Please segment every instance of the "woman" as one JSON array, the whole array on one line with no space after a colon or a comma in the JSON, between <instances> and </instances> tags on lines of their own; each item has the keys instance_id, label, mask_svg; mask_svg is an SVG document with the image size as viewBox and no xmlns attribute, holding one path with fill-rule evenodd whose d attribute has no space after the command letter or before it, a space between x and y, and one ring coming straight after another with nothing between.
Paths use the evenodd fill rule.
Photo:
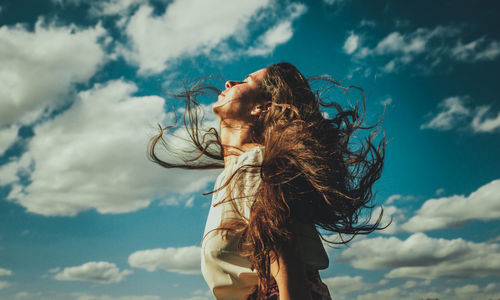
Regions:
<instances>
[{"instance_id":1,"label":"woman","mask_svg":"<svg viewBox=\"0 0 500 300\"><path fill-rule=\"evenodd\" d=\"M358 216L370 205L372 184L380 177L384 155L384 140L374 147L371 133L359 149L351 151L350 138L357 129L370 129L374 127L362 127L363 118L359 118L357 107L345 112L338 104L321 101L319 94L313 93L306 78L290 63L278 63L250 74L242 81L228 81L212 108L220 123L220 135L214 128L205 131L198 128L197 104L196 97L205 92L205 88L197 86L182 95L188 100L184 122L199 153L196 157L184 160L185 164L168 163L159 159L154 152L155 146L162 137L163 130L152 142L149 152L152 160L166 167L199 168L224 168L216 182L202 245L202 272L216 299L330 299L327 288L321 281L317 271L328 267L328 259L316 228L338 234L341 243L347 243L354 235L370 233L378 228L381 215L373 225L366 220L358 225ZM336 108L337 113L331 120L320 111L320 106ZM347 90L334 80L328 79L330 83ZM225 161L222 165L202 158ZM345 234L350 237L343 240Z\"/></svg>"}]
</instances>

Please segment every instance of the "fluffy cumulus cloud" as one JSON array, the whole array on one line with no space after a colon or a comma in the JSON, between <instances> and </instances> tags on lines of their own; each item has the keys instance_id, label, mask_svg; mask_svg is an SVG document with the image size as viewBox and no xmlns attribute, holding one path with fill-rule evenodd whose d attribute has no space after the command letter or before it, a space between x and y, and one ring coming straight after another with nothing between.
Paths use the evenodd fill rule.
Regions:
<instances>
[{"instance_id":1,"label":"fluffy cumulus cloud","mask_svg":"<svg viewBox=\"0 0 500 300\"><path fill-rule=\"evenodd\" d=\"M489 133L494 132L500 128L500 112L498 112L496 116L491 116L491 106L480 106L476 108L468 107L466 104L467 101L466 96L453 96L445 99L438 104L439 112L434 115L430 113L426 116L430 119L421 125L419 129L431 129L443 131L461 128L466 128L470 129L475 133Z\"/></svg>"},{"instance_id":2,"label":"fluffy cumulus cloud","mask_svg":"<svg viewBox=\"0 0 500 300\"><path fill-rule=\"evenodd\" d=\"M413 288L414 286L410 287L406 286L388 288L359 295L356 299L361 300L375 300L398 299L430 299L451 300L464 299L462 300L476 299L480 300L499 299L500 293L488 289L492 284L483 287L476 285L468 284L454 288L449 288L445 289L437 287Z\"/></svg>"},{"instance_id":3,"label":"fluffy cumulus cloud","mask_svg":"<svg viewBox=\"0 0 500 300\"><path fill-rule=\"evenodd\" d=\"M389 206L391 205L387 206L381 207L380 206L373 210L372 217L377 218L382 212L382 218L380 224L381 226L386 227L384 230L380 231L380 233L385 234L394 234L400 231L400 224L405 218L403 210L400 209L395 206Z\"/></svg>"},{"instance_id":4,"label":"fluffy cumulus cloud","mask_svg":"<svg viewBox=\"0 0 500 300\"><path fill-rule=\"evenodd\" d=\"M8 276L12 275L12 271L8 269L2 268L0 268L0 276Z\"/></svg>"},{"instance_id":5,"label":"fluffy cumulus cloud","mask_svg":"<svg viewBox=\"0 0 500 300\"><path fill-rule=\"evenodd\" d=\"M355 299L360 300L376 300L399 299L454 299L449 297L443 298L448 293L437 292L425 290L421 290L413 291L409 290L399 287L392 287L360 295Z\"/></svg>"},{"instance_id":6,"label":"fluffy cumulus cloud","mask_svg":"<svg viewBox=\"0 0 500 300\"><path fill-rule=\"evenodd\" d=\"M10 276L12 275L12 271L8 269L2 268L0 268L0 276ZM0 290L11 286L11 283L7 281L1 280L0 281Z\"/></svg>"},{"instance_id":7,"label":"fluffy cumulus cloud","mask_svg":"<svg viewBox=\"0 0 500 300\"><path fill-rule=\"evenodd\" d=\"M139 67L139 74L143 75L160 73L176 63L180 59L207 54L212 59L228 59L237 55L261 56L268 55L278 46L289 41L293 35L292 22L307 11L305 4L291 3L284 6L271 0L244 1L236 5L230 0L205 1L201 0L177 0L169 3L162 14L156 14L152 6L139 0L129 0L125 2L107 1L99 11L107 11L107 14L119 14L124 11L128 11L132 7L137 7L130 16L124 16L117 23L118 27L123 27L128 42L119 45L116 52L121 55L130 63ZM248 39L250 32L256 32L263 29L265 31L251 44Z\"/></svg>"},{"instance_id":8,"label":"fluffy cumulus cloud","mask_svg":"<svg viewBox=\"0 0 500 300\"><path fill-rule=\"evenodd\" d=\"M103 284L114 283L118 283L124 280L126 276L133 272L129 270L120 270L115 264L101 261L102 262L89 262L79 266L65 268L54 276L54 279L64 281L86 281L98 283Z\"/></svg>"},{"instance_id":9,"label":"fluffy cumulus cloud","mask_svg":"<svg viewBox=\"0 0 500 300\"><path fill-rule=\"evenodd\" d=\"M377 42L372 46L361 45L360 41L363 37L363 33L351 33L346 40L344 44L344 51L349 54L353 55L356 59L362 60L370 58L376 58L379 60L385 61L381 71L389 73L398 71L403 67L419 59L426 62L424 64L420 63L415 66L425 69L422 71L428 71L445 61L455 61L473 63L480 61L490 61L495 59L500 56L500 42L493 40L489 40L483 37L468 42L464 44L461 38L462 29L448 26L438 26L432 29L426 28L419 28L412 32L403 32L395 31L388 34Z\"/></svg>"},{"instance_id":10,"label":"fluffy cumulus cloud","mask_svg":"<svg viewBox=\"0 0 500 300\"><path fill-rule=\"evenodd\" d=\"M14 184L8 199L24 206L28 211L45 215L74 215L79 212L91 209L95 209L101 213L117 213L134 211L147 206L152 200L162 198L167 192L188 193L201 190L213 177L214 171L196 171L196 177L192 172L175 169L164 169L146 159L146 150L149 138L157 133L155 124L173 122L164 111L165 99L155 96L135 97L131 95L138 89L134 84L120 80L97 84L89 90L80 92L72 107L52 119L34 127L34 136L27 145L27 150L20 158L5 165L0 168L0 184ZM30 178L27 185L23 183L22 178Z\"/></svg>"},{"instance_id":11,"label":"fluffy cumulus cloud","mask_svg":"<svg viewBox=\"0 0 500 300\"><path fill-rule=\"evenodd\" d=\"M143 4L128 20L125 31L130 43L127 47L122 48L121 52L128 61L139 66L139 73L158 73L164 70L171 63L183 56L196 55L209 52L228 38L245 34L245 27L260 10L271 4L269 0L245 1L235 6L233 2L222 0L212 1L194 0L182 1L176 0L168 5L164 13L158 16L153 14L153 7Z\"/></svg>"},{"instance_id":12,"label":"fluffy cumulus cloud","mask_svg":"<svg viewBox=\"0 0 500 300\"><path fill-rule=\"evenodd\" d=\"M85 82L94 75L99 67L105 60L106 55L98 41L107 34L100 24L94 27L83 29L76 26L58 26L51 24L44 24L43 20L38 20L32 32L21 25L0 27L0 91L0 125L11 123L29 123L38 118L46 109L50 110L61 104L65 95L71 88L73 84Z\"/></svg>"},{"instance_id":13,"label":"fluffy cumulus cloud","mask_svg":"<svg viewBox=\"0 0 500 300\"><path fill-rule=\"evenodd\" d=\"M322 279L322 280L328 287L330 291L332 298L337 299L349 299L347 294L357 291L357 292L361 291L368 290L372 287L372 285L364 281L362 277L358 276L350 277L352 276L336 276L334 277L330 277Z\"/></svg>"},{"instance_id":14,"label":"fluffy cumulus cloud","mask_svg":"<svg viewBox=\"0 0 500 300\"><path fill-rule=\"evenodd\" d=\"M385 277L390 278L420 278L424 279L443 278L462 278L500 276L500 244L475 243L459 239L448 240L429 237L422 233L416 233L404 240L393 237L387 238L381 237L366 239L353 243L350 248L341 253L340 261L349 262L356 268L373 270L378 269L388 269L392 270Z\"/></svg>"},{"instance_id":15,"label":"fluffy cumulus cloud","mask_svg":"<svg viewBox=\"0 0 500 300\"><path fill-rule=\"evenodd\" d=\"M11 283L7 281L0 281L0 290L11 286Z\"/></svg>"},{"instance_id":16,"label":"fluffy cumulus cloud","mask_svg":"<svg viewBox=\"0 0 500 300\"><path fill-rule=\"evenodd\" d=\"M200 270L201 260L200 247L194 246L187 247L158 249L141 250L133 253L130 255L128 261L131 266L139 268L145 269L151 272L160 269L183 274L198 274L202 271Z\"/></svg>"},{"instance_id":17,"label":"fluffy cumulus cloud","mask_svg":"<svg viewBox=\"0 0 500 300\"><path fill-rule=\"evenodd\" d=\"M482 186L468 196L462 195L456 195L427 200L411 219L400 227L406 231L415 232L432 230L459 226L470 220L486 220L500 219L500 180L494 180Z\"/></svg>"}]
</instances>

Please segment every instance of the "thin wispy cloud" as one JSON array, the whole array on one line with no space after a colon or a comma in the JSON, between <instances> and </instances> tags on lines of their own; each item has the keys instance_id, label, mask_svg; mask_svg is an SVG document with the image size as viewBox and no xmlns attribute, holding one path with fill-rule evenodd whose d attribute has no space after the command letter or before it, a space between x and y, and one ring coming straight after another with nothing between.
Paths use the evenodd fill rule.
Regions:
<instances>
[{"instance_id":1,"label":"thin wispy cloud","mask_svg":"<svg viewBox=\"0 0 500 300\"><path fill-rule=\"evenodd\" d=\"M292 38L293 34L292 22L296 19L304 14L307 10L306 6L302 4L292 3L287 8L288 15L276 25L268 30L264 33L256 40L255 44L246 51L246 54L250 56L262 56L271 54L276 47L287 42Z\"/></svg>"},{"instance_id":2,"label":"thin wispy cloud","mask_svg":"<svg viewBox=\"0 0 500 300\"><path fill-rule=\"evenodd\" d=\"M487 105L474 108L467 104L469 97L461 96L453 96L445 99L438 104L439 112L434 115L431 113L427 115L428 121L420 125L420 129L430 129L444 131L458 129L468 129L475 133L490 133L494 132L500 128L500 112L491 116L491 106Z\"/></svg>"},{"instance_id":3,"label":"thin wispy cloud","mask_svg":"<svg viewBox=\"0 0 500 300\"><path fill-rule=\"evenodd\" d=\"M471 124L473 131L479 133L483 132L485 133L494 132L500 128L500 112L497 113L496 117L493 115L491 118L486 115L490 113L491 107L489 106L481 106L477 108Z\"/></svg>"},{"instance_id":4,"label":"thin wispy cloud","mask_svg":"<svg viewBox=\"0 0 500 300\"><path fill-rule=\"evenodd\" d=\"M345 40L343 48L344 52L348 54L352 54L355 50L356 51L359 45L360 41L360 37L352 32L351 32L346 40Z\"/></svg>"},{"instance_id":5,"label":"thin wispy cloud","mask_svg":"<svg viewBox=\"0 0 500 300\"><path fill-rule=\"evenodd\" d=\"M463 98L455 96L444 99L441 103L437 104L441 111L436 115L432 117L429 121L421 125L419 129L425 129L448 130L453 129L462 121L471 114L470 110L465 107L465 102Z\"/></svg>"},{"instance_id":6,"label":"thin wispy cloud","mask_svg":"<svg viewBox=\"0 0 500 300\"><path fill-rule=\"evenodd\" d=\"M413 31L402 32L398 31L391 32L374 44L367 46L364 36L370 34L363 31L352 31L344 43L344 52L353 56L354 60L363 61L370 59L376 59L383 62L378 69L384 73L397 73L408 66L412 66L425 72L429 72L446 62L474 63L482 61L491 61L497 59L500 55L500 42L484 36L470 41L464 44L462 39L463 29L459 27L445 26L440 25L433 28L418 28Z\"/></svg>"}]
</instances>

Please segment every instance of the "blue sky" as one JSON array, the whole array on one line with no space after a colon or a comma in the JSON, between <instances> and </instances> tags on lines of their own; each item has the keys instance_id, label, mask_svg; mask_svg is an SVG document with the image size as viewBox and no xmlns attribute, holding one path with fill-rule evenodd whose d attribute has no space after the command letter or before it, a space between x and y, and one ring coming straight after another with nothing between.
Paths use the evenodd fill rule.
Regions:
<instances>
[{"instance_id":1,"label":"blue sky","mask_svg":"<svg viewBox=\"0 0 500 300\"><path fill-rule=\"evenodd\" d=\"M0 0L0 299L76 299L80 300L211 299L199 269L199 246L211 198L201 194L210 190L219 171L188 171L163 169L146 160L146 143L156 132L156 124L168 124L174 120L170 108L181 104L168 96L181 82L212 74L235 80L279 60L292 62L306 75L329 74L344 83L365 88L368 121L375 121L386 109L382 126L388 139L385 169L376 187L375 202L384 206L387 218L392 216L393 224L385 231L356 239L347 247L329 249L330 267L320 273L335 299L500 299L500 186L499 159L500 107L497 72L500 68L499 4L494 1L353 1L347 0L301 1L105 0L50 0L28 1ZM336 93L332 99L348 107L347 96ZM202 104L209 110L211 99L203 99ZM214 124L214 117L207 114L207 122ZM359 94L352 93L352 101L359 99Z\"/></svg>"}]
</instances>

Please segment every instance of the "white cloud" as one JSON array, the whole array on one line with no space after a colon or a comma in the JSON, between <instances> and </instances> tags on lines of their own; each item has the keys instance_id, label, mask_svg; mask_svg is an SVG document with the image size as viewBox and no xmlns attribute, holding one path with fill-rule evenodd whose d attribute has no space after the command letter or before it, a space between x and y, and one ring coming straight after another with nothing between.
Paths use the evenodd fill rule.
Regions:
<instances>
[{"instance_id":1,"label":"white cloud","mask_svg":"<svg viewBox=\"0 0 500 300\"><path fill-rule=\"evenodd\" d=\"M52 119L34 127L34 137L29 141L27 151L17 160L0 168L0 182L4 185L20 178L20 172L28 175L30 182L26 187L16 182L8 198L26 207L28 211L45 215L74 215L82 211L94 209L101 213L118 213L134 211L148 206L153 200L163 197L170 192L184 194L198 191L214 178L215 171L188 171L177 169L164 169L146 159L146 147L149 140L157 131L153 129L157 123L167 124L173 120L164 112L165 99L155 96L135 97L131 96L137 89L134 84L119 80L95 85L92 89L80 92L76 101L70 108ZM177 144L181 149L183 144Z\"/></svg>"},{"instance_id":2,"label":"white cloud","mask_svg":"<svg viewBox=\"0 0 500 300\"><path fill-rule=\"evenodd\" d=\"M459 128L465 128L470 127L474 133L491 133L500 128L500 112L493 118L486 116L492 107L490 105L480 106L474 109L465 106L465 97L457 96L452 97L448 97L438 104L441 110L437 115L433 116L429 113L430 120L420 126L421 129L449 130Z\"/></svg>"},{"instance_id":3,"label":"white cloud","mask_svg":"<svg viewBox=\"0 0 500 300\"><path fill-rule=\"evenodd\" d=\"M371 288L371 285L365 282L361 276L353 276L355 277L347 276L337 276L333 277L323 278L322 280L328 287L331 293L332 298L336 299L345 297L349 293L356 291L361 291L366 290Z\"/></svg>"},{"instance_id":4,"label":"white cloud","mask_svg":"<svg viewBox=\"0 0 500 300\"><path fill-rule=\"evenodd\" d=\"M500 128L500 111L495 118L485 118L486 113L490 110L490 106L482 106L477 109L477 110L473 118L471 125L474 132L492 132Z\"/></svg>"},{"instance_id":5,"label":"white cloud","mask_svg":"<svg viewBox=\"0 0 500 300\"><path fill-rule=\"evenodd\" d=\"M481 300L498 299L500 295L499 293L485 293L486 291L482 288L476 285L467 284L466 286L455 288L445 288L441 286L432 287L428 287L424 289L407 289L404 287L395 287L381 290L357 296L357 300L375 300L398 299L436 299L445 300L470 299Z\"/></svg>"},{"instance_id":6,"label":"white cloud","mask_svg":"<svg viewBox=\"0 0 500 300\"><path fill-rule=\"evenodd\" d=\"M384 234L394 234L400 232L399 223L406 218L403 216L403 211L394 206L387 206L381 207L379 206L373 210L372 215L376 217L379 216L383 208L383 215L380 223L380 227L387 226L384 230L378 232Z\"/></svg>"},{"instance_id":7,"label":"white cloud","mask_svg":"<svg viewBox=\"0 0 500 300\"><path fill-rule=\"evenodd\" d=\"M213 299L213 295L211 291L207 289L206 290L200 289L196 290L195 290L189 293L191 295L180 298L173 298L170 300L208 300Z\"/></svg>"},{"instance_id":8,"label":"white cloud","mask_svg":"<svg viewBox=\"0 0 500 300\"><path fill-rule=\"evenodd\" d=\"M0 75L0 125L11 123L29 123L40 117L46 108L53 109L63 102L63 96L68 93L74 83L84 83L95 74L98 68L105 60L105 54L98 41L107 34L100 24L92 28L83 29L73 25L61 27L51 24L45 25L41 18L35 25L34 31L30 31L20 25L0 27Z\"/></svg>"},{"instance_id":9,"label":"white cloud","mask_svg":"<svg viewBox=\"0 0 500 300\"><path fill-rule=\"evenodd\" d=\"M194 201L195 197L193 196L191 196L185 203L185 207L193 207L194 205Z\"/></svg>"},{"instance_id":10,"label":"white cloud","mask_svg":"<svg viewBox=\"0 0 500 300\"><path fill-rule=\"evenodd\" d=\"M22 292L18 292L15 297L17 298L15 299L21 299L29 297L30 297L34 294L24 291L20 291Z\"/></svg>"},{"instance_id":11,"label":"white cloud","mask_svg":"<svg viewBox=\"0 0 500 300\"><path fill-rule=\"evenodd\" d=\"M4 268L0 268L0 276L10 276L12 275L12 271Z\"/></svg>"},{"instance_id":12,"label":"white cloud","mask_svg":"<svg viewBox=\"0 0 500 300\"><path fill-rule=\"evenodd\" d=\"M379 102L384 106L387 106L391 104L393 101L392 97L388 97L383 100Z\"/></svg>"},{"instance_id":13,"label":"white cloud","mask_svg":"<svg viewBox=\"0 0 500 300\"><path fill-rule=\"evenodd\" d=\"M17 137L19 126L12 125L4 128L0 128L0 156L3 155L6 150L13 144Z\"/></svg>"},{"instance_id":14,"label":"white cloud","mask_svg":"<svg viewBox=\"0 0 500 300\"><path fill-rule=\"evenodd\" d=\"M79 266L65 268L54 276L54 279L62 281L86 281L99 283L104 284L112 283L116 283L120 282L124 280L126 276L133 272L129 270L125 270L121 271L115 264L107 262L102 261L100 262L89 262Z\"/></svg>"},{"instance_id":15,"label":"white cloud","mask_svg":"<svg viewBox=\"0 0 500 300\"><path fill-rule=\"evenodd\" d=\"M90 2L90 0L50 0L54 3L63 6L71 5L73 6L77 6L81 4L86 2Z\"/></svg>"},{"instance_id":16,"label":"white cloud","mask_svg":"<svg viewBox=\"0 0 500 300\"><path fill-rule=\"evenodd\" d=\"M438 196L442 195L445 191L445 190L444 188L440 188L435 191L435 195Z\"/></svg>"},{"instance_id":17,"label":"white cloud","mask_svg":"<svg viewBox=\"0 0 500 300\"><path fill-rule=\"evenodd\" d=\"M424 279L443 278L462 278L500 276L500 245L496 244L468 242L460 238L451 240L431 238L422 233L415 233L403 241L395 237L385 238L379 237L370 239L366 239L353 243L351 247L341 253L340 260L349 262L356 268L373 270L378 269L388 269L392 270L385 277L390 278L420 278Z\"/></svg>"},{"instance_id":18,"label":"white cloud","mask_svg":"<svg viewBox=\"0 0 500 300\"><path fill-rule=\"evenodd\" d=\"M97 296L79 293L73 293L74 298L77 300L158 300L162 299L158 296L152 295L128 296L111 296L103 295Z\"/></svg>"},{"instance_id":19,"label":"white cloud","mask_svg":"<svg viewBox=\"0 0 500 300\"><path fill-rule=\"evenodd\" d=\"M386 199L384 203L386 205L390 205L396 202L406 202L415 199L415 197L411 195L408 195L404 196L400 194L393 194Z\"/></svg>"},{"instance_id":20,"label":"white cloud","mask_svg":"<svg viewBox=\"0 0 500 300\"><path fill-rule=\"evenodd\" d=\"M385 289L357 296L357 300L376 300L399 299L442 299L446 292L442 293L430 291L409 291L403 288L397 287L393 287L391 288ZM443 298L446 299L453 299L447 298Z\"/></svg>"},{"instance_id":21,"label":"white cloud","mask_svg":"<svg viewBox=\"0 0 500 300\"><path fill-rule=\"evenodd\" d=\"M90 10L90 14L94 16L122 15L128 13L131 9L140 5L148 3L148 0L112 0L102 1L103 0L96 2L92 2L92 6Z\"/></svg>"},{"instance_id":22,"label":"white cloud","mask_svg":"<svg viewBox=\"0 0 500 300\"><path fill-rule=\"evenodd\" d=\"M455 287L454 291L457 295L458 296L465 297L463 296L470 297L476 295L479 291L479 286L470 284L462 287L456 288Z\"/></svg>"},{"instance_id":23,"label":"white cloud","mask_svg":"<svg viewBox=\"0 0 500 300\"><path fill-rule=\"evenodd\" d=\"M388 34L380 40L373 46L362 46L360 42L356 40L356 47L346 48L348 40L344 45L344 51L349 54L353 55L355 59L360 59L377 58L378 65L382 61L381 71L388 73L397 72L403 67L418 59L419 63L414 65L427 73L428 72L445 61L456 62L474 63L478 61L490 61L496 59L500 54L500 42L495 40L488 40L484 37L463 44L460 37L462 32L462 29L449 26L438 26L432 29L426 28L419 28L412 32L405 32L395 31ZM353 32L349 38L352 38L351 42L354 46L354 37L359 35ZM347 51L347 49L352 49L352 51Z\"/></svg>"},{"instance_id":24,"label":"white cloud","mask_svg":"<svg viewBox=\"0 0 500 300\"><path fill-rule=\"evenodd\" d=\"M451 54L458 60L472 62L493 60L497 58L500 54L500 42L496 41L486 41L486 37L482 37L477 39L465 44L464 45L460 39L457 43L451 50Z\"/></svg>"},{"instance_id":25,"label":"white cloud","mask_svg":"<svg viewBox=\"0 0 500 300\"><path fill-rule=\"evenodd\" d=\"M350 54L352 54L358 47L360 43L359 42L359 35L355 34L352 31L344 43L343 49L345 53Z\"/></svg>"},{"instance_id":26,"label":"white cloud","mask_svg":"<svg viewBox=\"0 0 500 300\"><path fill-rule=\"evenodd\" d=\"M387 198L385 202L383 202L387 205L391 205L390 204L394 203L394 201L402 198L402 195L398 194L394 194Z\"/></svg>"},{"instance_id":27,"label":"white cloud","mask_svg":"<svg viewBox=\"0 0 500 300\"><path fill-rule=\"evenodd\" d=\"M131 44L122 47L120 51L127 61L139 66L139 74L160 73L177 59L183 57L208 53L229 38L245 34L245 28L258 12L270 4L270 0L244 1L235 6L232 1L218 0L214 1L192 0L182 1L176 0L169 4L163 15L155 16L152 7L148 5L143 5L130 17L125 30Z\"/></svg>"},{"instance_id":28,"label":"white cloud","mask_svg":"<svg viewBox=\"0 0 500 300\"><path fill-rule=\"evenodd\" d=\"M468 196L458 195L427 200L411 219L400 227L406 231L415 232L439 229L443 228L459 226L470 220L487 220L500 219L500 180L493 180L472 193Z\"/></svg>"},{"instance_id":29,"label":"white cloud","mask_svg":"<svg viewBox=\"0 0 500 300\"><path fill-rule=\"evenodd\" d=\"M345 0L323 0L324 3L328 5L338 5L343 4L347 1Z\"/></svg>"},{"instance_id":30,"label":"white cloud","mask_svg":"<svg viewBox=\"0 0 500 300\"><path fill-rule=\"evenodd\" d=\"M464 106L464 99L457 96L444 99L438 106L441 108L441 112L440 112L430 120L420 126L420 129L428 129L445 130L449 130L454 128L466 117L470 115L469 109Z\"/></svg>"},{"instance_id":31,"label":"white cloud","mask_svg":"<svg viewBox=\"0 0 500 300\"><path fill-rule=\"evenodd\" d=\"M307 7L305 5L297 3L291 3L286 7L287 16L276 25L268 30L258 38L255 44L247 50L246 54L253 56L264 56L272 53L276 47L289 41L293 37L292 23L295 19L303 15L307 11Z\"/></svg>"},{"instance_id":32,"label":"white cloud","mask_svg":"<svg viewBox=\"0 0 500 300\"><path fill-rule=\"evenodd\" d=\"M137 251L131 254L128 259L130 265L134 267L146 269L151 272L157 269L163 269L172 272L184 274L198 274L202 271L200 270L201 260L201 251L200 247L194 246L187 247L143 250Z\"/></svg>"},{"instance_id":33,"label":"white cloud","mask_svg":"<svg viewBox=\"0 0 500 300\"><path fill-rule=\"evenodd\" d=\"M147 4L143 4L129 17L122 17L116 25L123 28L128 39L128 43L120 44L117 48L117 53L121 55L130 63L139 67L139 74L145 75L160 73L184 58L204 55L213 60L227 60L237 56L265 56L271 54L275 48L289 41L293 35L292 22L306 12L307 8L303 3L289 3L284 7L272 0L243 1L237 5L228 0L205 1L199 0L176 0L169 4L162 15L154 15L152 7ZM121 11L137 6L140 0L136 0L115 11ZM265 28L264 33L250 41L249 36L255 32ZM196 10L190 9L196 6Z\"/></svg>"},{"instance_id":34,"label":"white cloud","mask_svg":"<svg viewBox=\"0 0 500 300\"><path fill-rule=\"evenodd\" d=\"M248 55L253 56L263 56L269 54L279 45L285 43L293 36L292 25L290 21L284 21L265 32L258 40L256 47L251 47L247 52Z\"/></svg>"},{"instance_id":35,"label":"white cloud","mask_svg":"<svg viewBox=\"0 0 500 300\"><path fill-rule=\"evenodd\" d=\"M372 20L362 19L359 25L357 26L360 27L374 27L376 26L376 22Z\"/></svg>"},{"instance_id":36,"label":"white cloud","mask_svg":"<svg viewBox=\"0 0 500 300\"><path fill-rule=\"evenodd\" d=\"M20 159L11 161L5 164L0 167L0 186L5 186L14 183L18 181L20 176L24 175L29 173L30 162L28 158L25 156Z\"/></svg>"},{"instance_id":37,"label":"white cloud","mask_svg":"<svg viewBox=\"0 0 500 300\"><path fill-rule=\"evenodd\" d=\"M382 290L372 293L361 295L357 297L358 300L362 300L385 299L396 299L396 296L400 294L401 292L399 288L395 287L391 288Z\"/></svg>"},{"instance_id":38,"label":"white cloud","mask_svg":"<svg viewBox=\"0 0 500 300\"><path fill-rule=\"evenodd\" d=\"M10 287L11 285L11 283L6 281L0 281L0 290L6 288Z\"/></svg>"}]
</instances>

